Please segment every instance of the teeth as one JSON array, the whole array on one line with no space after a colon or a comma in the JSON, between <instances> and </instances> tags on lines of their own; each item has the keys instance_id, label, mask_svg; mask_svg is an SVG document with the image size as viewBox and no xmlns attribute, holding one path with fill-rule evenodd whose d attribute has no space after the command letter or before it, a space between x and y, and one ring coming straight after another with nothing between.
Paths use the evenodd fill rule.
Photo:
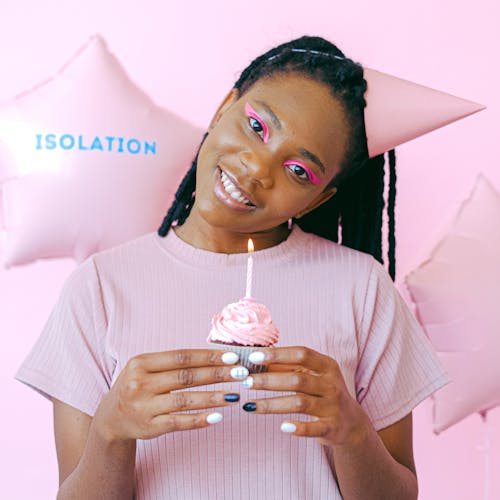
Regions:
<instances>
[{"instance_id":1,"label":"teeth","mask_svg":"<svg viewBox=\"0 0 500 500\"><path fill-rule=\"evenodd\" d=\"M228 194L234 199L241 203L250 204L252 203L246 198L241 193L231 181L224 171L221 170L221 179L225 189Z\"/></svg>"}]
</instances>

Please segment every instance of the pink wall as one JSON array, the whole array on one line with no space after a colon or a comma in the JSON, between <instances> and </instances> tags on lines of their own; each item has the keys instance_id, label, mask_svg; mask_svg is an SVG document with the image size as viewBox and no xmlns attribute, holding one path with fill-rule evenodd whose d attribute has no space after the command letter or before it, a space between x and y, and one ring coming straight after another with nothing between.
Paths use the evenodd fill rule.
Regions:
<instances>
[{"instance_id":1,"label":"pink wall","mask_svg":"<svg viewBox=\"0 0 500 500\"><path fill-rule=\"evenodd\" d=\"M0 0L0 102L37 83L57 70L92 33L101 32L132 78L159 103L201 125L206 124L219 100L251 57L273 44L299 34L321 34L333 40L351 56L366 65L488 105L486 111L399 148L398 262L400 279L425 256L436 236L472 187L476 173L483 172L500 189L500 170L496 164L500 115L500 105L497 93L499 74L498 65L500 4L495 0L468 2L421 0L412 4L395 0L337 2L330 0L241 2L218 0L209 2L144 0L74 1ZM73 262L60 260L0 271L0 333L6 339L0 362L1 403L2 492L4 498L47 499L55 497L57 472L52 440L50 404L12 379L13 373L37 336L66 276L74 266ZM432 435L430 402L424 403L416 412L415 448L423 500L468 500L482 497L482 455L475 449L482 441L484 428L476 415L437 436ZM500 409L490 412L493 449L491 453L493 470L500 470ZM500 498L500 478L493 477L490 498Z\"/></svg>"}]
</instances>

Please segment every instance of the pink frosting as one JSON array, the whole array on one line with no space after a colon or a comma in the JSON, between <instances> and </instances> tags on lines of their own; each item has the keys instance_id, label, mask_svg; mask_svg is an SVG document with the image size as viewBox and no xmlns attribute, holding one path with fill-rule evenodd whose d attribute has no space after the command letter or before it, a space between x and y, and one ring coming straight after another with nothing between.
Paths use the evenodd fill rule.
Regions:
<instances>
[{"instance_id":1,"label":"pink frosting","mask_svg":"<svg viewBox=\"0 0 500 500\"><path fill-rule=\"evenodd\" d=\"M212 327L207 340L210 342L218 342L248 346L271 346L277 342L279 334L278 330L273 323L269 309L264 305L253 300L253 299L244 298L237 302L229 304L223 308L221 312L216 314L212 319Z\"/></svg>"}]
</instances>

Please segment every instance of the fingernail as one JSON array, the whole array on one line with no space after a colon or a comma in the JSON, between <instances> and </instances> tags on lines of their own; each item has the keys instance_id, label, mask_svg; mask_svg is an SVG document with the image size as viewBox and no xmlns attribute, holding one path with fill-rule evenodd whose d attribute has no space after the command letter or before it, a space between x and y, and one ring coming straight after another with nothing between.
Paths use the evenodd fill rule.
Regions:
<instances>
[{"instance_id":1,"label":"fingernail","mask_svg":"<svg viewBox=\"0 0 500 500\"><path fill-rule=\"evenodd\" d=\"M281 431L287 433L291 433L296 431L296 425L292 423L288 422L283 422L280 427Z\"/></svg>"},{"instance_id":2,"label":"fingernail","mask_svg":"<svg viewBox=\"0 0 500 500\"><path fill-rule=\"evenodd\" d=\"M244 404L242 408L243 408L244 411L251 412L255 411L257 408L256 404L252 402L247 402L249 403Z\"/></svg>"},{"instance_id":3,"label":"fingernail","mask_svg":"<svg viewBox=\"0 0 500 500\"><path fill-rule=\"evenodd\" d=\"M207 415L206 419L207 423L211 424L215 424L221 422L223 418L223 415L220 413L215 412L208 415Z\"/></svg>"},{"instance_id":4,"label":"fingernail","mask_svg":"<svg viewBox=\"0 0 500 500\"><path fill-rule=\"evenodd\" d=\"M230 372L231 377L238 380L242 380L246 378L249 374L249 373L248 369L242 366L237 366L233 368L232 368Z\"/></svg>"},{"instance_id":5,"label":"fingernail","mask_svg":"<svg viewBox=\"0 0 500 500\"><path fill-rule=\"evenodd\" d=\"M227 402L235 402L239 401L240 397L239 394L235 393L229 393L224 395L224 400Z\"/></svg>"},{"instance_id":6,"label":"fingernail","mask_svg":"<svg viewBox=\"0 0 500 500\"><path fill-rule=\"evenodd\" d=\"M239 359L239 357L237 353L228 351L224 353L221 357L222 361L226 364L230 365L236 363Z\"/></svg>"},{"instance_id":7,"label":"fingernail","mask_svg":"<svg viewBox=\"0 0 500 500\"><path fill-rule=\"evenodd\" d=\"M258 364L265 360L265 353L260 351L253 351L255 352L250 353L248 357L248 358L250 362Z\"/></svg>"},{"instance_id":8,"label":"fingernail","mask_svg":"<svg viewBox=\"0 0 500 500\"><path fill-rule=\"evenodd\" d=\"M247 378L240 383L243 387L247 388L251 388L253 386L254 380L252 376L248 376Z\"/></svg>"}]
</instances>

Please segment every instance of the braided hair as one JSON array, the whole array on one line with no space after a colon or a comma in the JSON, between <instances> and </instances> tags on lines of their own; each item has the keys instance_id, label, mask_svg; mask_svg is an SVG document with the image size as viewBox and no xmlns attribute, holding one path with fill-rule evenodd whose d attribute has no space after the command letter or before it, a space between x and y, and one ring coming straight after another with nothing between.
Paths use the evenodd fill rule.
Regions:
<instances>
[{"instance_id":1,"label":"braided hair","mask_svg":"<svg viewBox=\"0 0 500 500\"><path fill-rule=\"evenodd\" d=\"M258 57L244 70L234 85L241 96L260 80L282 74L300 74L327 85L333 97L341 103L350 131L349 139L340 171L326 188L337 187L337 193L323 204L294 221L304 230L369 254L382 263L382 232L384 215L385 167L384 154L369 160L364 120L364 110L366 103L364 96L367 86L362 66L345 57L337 47L321 37L304 36L278 46ZM165 236L173 224L182 225L188 216L195 201L195 183L198 153L176 192L175 199L158 231L159 236ZM395 279L395 220L394 216L395 200L395 152L389 151L389 176L387 213L388 221L388 268L390 276Z\"/></svg>"}]
</instances>

